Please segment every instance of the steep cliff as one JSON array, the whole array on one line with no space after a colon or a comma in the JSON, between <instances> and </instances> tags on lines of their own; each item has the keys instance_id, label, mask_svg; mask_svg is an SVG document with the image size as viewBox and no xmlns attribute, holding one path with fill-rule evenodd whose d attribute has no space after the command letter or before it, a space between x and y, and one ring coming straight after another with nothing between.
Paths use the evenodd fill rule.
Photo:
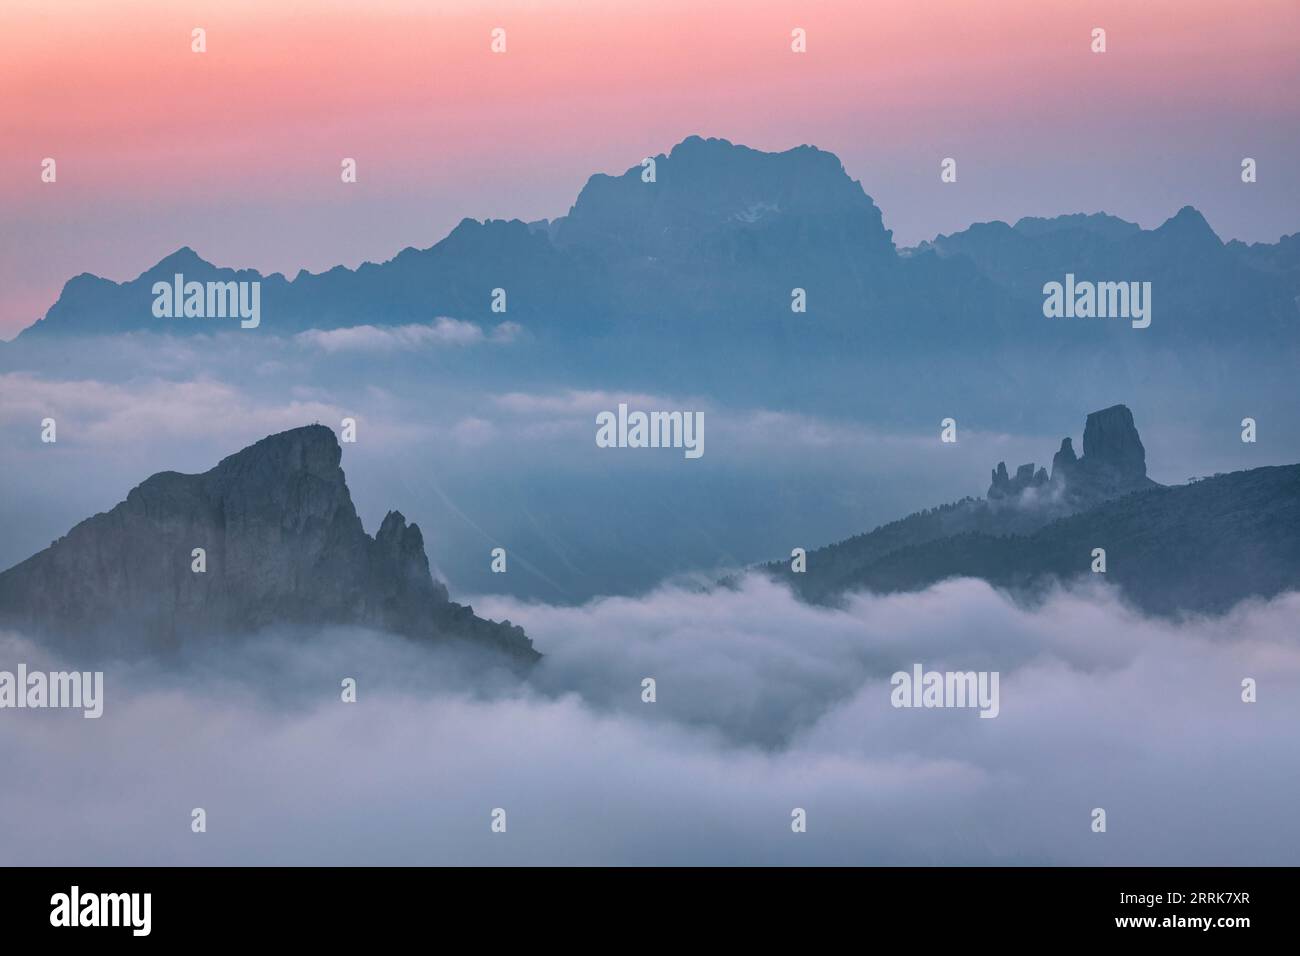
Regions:
<instances>
[{"instance_id":1,"label":"steep cliff","mask_svg":"<svg viewBox=\"0 0 1300 956\"><path fill-rule=\"evenodd\" d=\"M124 652L173 648L206 635L246 634L274 626L362 625L429 640L463 640L502 651L522 662L539 657L520 627L476 618L470 608L450 602L446 588L432 578L420 529L395 511L387 514L374 538L365 533L340 468L341 449L331 429L315 424L271 436L225 459L204 474L159 473L145 480L112 510L83 521L48 548L0 575L0 621L69 645Z\"/></svg>"}]
</instances>

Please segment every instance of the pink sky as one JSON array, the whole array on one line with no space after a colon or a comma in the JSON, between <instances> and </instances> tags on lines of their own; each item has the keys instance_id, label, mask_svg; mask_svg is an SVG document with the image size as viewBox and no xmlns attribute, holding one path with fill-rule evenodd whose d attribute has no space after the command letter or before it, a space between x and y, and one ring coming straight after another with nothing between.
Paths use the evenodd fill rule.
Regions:
<instances>
[{"instance_id":1,"label":"pink sky","mask_svg":"<svg viewBox=\"0 0 1300 956\"><path fill-rule=\"evenodd\" d=\"M948 0L791 2L560 0L485 3L103 2L6 0L0 19L0 335L8 338L44 313L67 278L82 271L128 279L186 243L217 263L292 272L387 258L406 245L431 246L461 218L562 216L590 173L621 171L697 132L772 150L810 143L835 152L877 201L901 245L986 219L1104 210L1152 227L1189 202L1225 237L1267 242L1300 229L1300 104L1300 4L1293 0L1092 0ZM946 155L959 160L958 184L940 185L937 164ZM1243 155L1258 160L1260 182L1244 187L1237 175ZM342 185L338 165L344 156L358 160L359 183ZM40 161L48 155L58 162L58 183L40 182ZM1088 50L1093 26L1108 30L1107 54ZM508 53L490 53L490 30L507 29ZM808 53L789 51L794 26L808 30ZM190 30L207 30L208 53L191 53Z\"/></svg>"}]
</instances>

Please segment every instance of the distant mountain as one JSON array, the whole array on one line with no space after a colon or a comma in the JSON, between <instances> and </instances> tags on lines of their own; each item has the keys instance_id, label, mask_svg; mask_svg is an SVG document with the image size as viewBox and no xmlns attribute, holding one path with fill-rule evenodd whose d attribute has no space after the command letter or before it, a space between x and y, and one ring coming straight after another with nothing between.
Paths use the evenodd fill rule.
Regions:
<instances>
[{"instance_id":1,"label":"distant mountain","mask_svg":"<svg viewBox=\"0 0 1300 956\"><path fill-rule=\"evenodd\" d=\"M1300 311L1294 298L1294 278L1273 262L1277 259L1288 260L1285 240L1273 246L1224 245L1199 212L1187 205L1159 227L1149 231L1113 216L1076 214L1049 219L1021 219L1014 227L998 221L976 224L963 231L920 244L912 253L969 259L982 274L1017 298L1042 304L1044 283L1061 280L1068 273L1087 281L1151 281L1156 320L1167 323L1161 335L1178 330L1177 338L1213 341L1228 338L1246 328L1271 340L1294 342L1300 327Z\"/></svg>"},{"instance_id":2,"label":"distant mountain","mask_svg":"<svg viewBox=\"0 0 1300 956\"><path fill-rule=\"evenodd\" d=\"M268 437L195 476L166 471L148 478L110 511L85 520L51 546L0 575L0 623L41 634L64 646L100 651L150 652L171 650L210 635L246 634L278 626L363 625L429 641L456 641L503 653L520 664L539 658L520 627L477 618L469 607L450 602L446 588L432 578L419 527L390 511L373 538L364 532L340 468L341 448L329 427L312 425ZM193 551L204 549L205 570L195 571Z\"/></svg>"},{"instance_id":3,"label":"distant mountain","mask_svg":"<svg viewBox=\"0 0 1300 956\"><path fill-rule=\"evenodd\" d=\"M1045 337L1041 287L1070 273L1094 281L1152 281L1156 313L1147 335L1167 340L1239 338L1244 330L1294 343L1298 321L1295 257L1291 248L1224 246L1200 214L1188 206L1154 231L1102 214L979 224L899 253L878 207L833 154L808 146L769 154L722 140L690 137L655 159L654 180L646 182L641 164L618 176L592 175L566 217L540 222L463 220L446 238L427 249L406 249L387 262L286 277L216 267L184 247L128 282L116 283L86 273L69 280L57 302L18 340L151 329L183 335L236 326L226 320L154 318L152 284L182 274L186 281L260 280L262 334L289 334L311 328L427 322L440 314L473 321L516 320L551 340L657 359L689 361L703 348L825 359L828 347L857 354L876 348L991 347ZM1056 336L1097 335L1098 323L1056 323ZM489 311L495 288L508 292L508 315ZM791 294L805 289L808 313L791 313ZM1113 321L1099 326L1111 331L1127 324Z\"/></svg>"},{"instance_id":4,"label":"distant mountain","mask_svg":"<svg viewBox=\"0 0 1300 956\"><path fill-rule=\"evenodd\" d=\"M953 576L978 577L1005 589L1036 591L1051 583L1090 575L1093 548L1104 548L1108 562L1104 580L1119 587L1127 599L1146 612L1161 614L1224 612L1247 597L1267 598L1300 587L1300 465L1264 467L1222 475L1175 487L1161 487L1125 495L1022 535L970 532L907 547L859 567L855 584L876 592L914 590Z\"/></svg>"},{"instance_id":5,"label":"distant mountain","mask_svg":"<svg viewBox=\"0 0 1300 956\"><path fill-rule=\"evenodd\" d=\"M1077 230L1093 234L1107 241L1118 241L1130 239L1143 232L1137 224L1104 213L1088 214L1077 213L1049 218L1025 217L1017 221L1013 228L1016 233L1029 237L1045 236L1050 234Z\"/></svg>"},{"instance_id":6,"label":"distant mountain","mask_svg":"<svg viewBox=\"0 0 1300 956\"><path fill-rule=\"evenodd\" d=\"M1128 407L1120 405L1089 414L1084 433L1084 455L1077 459L1068 437L1054 457L1051 474L1026 463L1011 477L1004 463L997 464L987 499L967 499L919 513L807 554L807 571L795 573L788 559L761 566L763 571L790 584L804 599L826 603L851 590L890 591L919 589L951 576L973 576L1005 588L1030 589L1090 572L1093 548L1107 550L1107 580L1117 584L1136 605L1153 612L1221 611L1247 596L1269 596L1300 585L1300 465L1254 469L1174 487L1163 487L1147 478L1144 450Z\"/></svg>"},{"instance_id":7,"label":"distant mountain","mask_svg":"<svg viewBox=\"0 0 1300 956\"><path fill-rule=\"evenodd\" d=\"M1300 233L1295 233L1281 238L1277 243L1269 244L1264 243L1246 244L1235 240L1227 244L1227 248L1244 261L1259 271L1270 273L1281 277L1291 292L1300 295Z\"/></svg>"},{"instance_id":8,"label":"distant mountain","mask_svg":"<svg viewBox=\"0 0 1300 956\"><path fill-rule=\"evenodd\" d=\"M810 243L848 266L848 256L890 261L895 254L890 232L883 227L882 214L858 182L849 178L835 155L806 145L781 153L765 153L719 139L689 138L656 159L654 183L643 182L643 167L637 165L618 177L592 175L568 215L554 224L555 242L565 249L579 249L609 264L640 260L676 265L697 263L702 259L760 262L770 256L787 254L794 240Z\"/></svg>"}]
</instances>

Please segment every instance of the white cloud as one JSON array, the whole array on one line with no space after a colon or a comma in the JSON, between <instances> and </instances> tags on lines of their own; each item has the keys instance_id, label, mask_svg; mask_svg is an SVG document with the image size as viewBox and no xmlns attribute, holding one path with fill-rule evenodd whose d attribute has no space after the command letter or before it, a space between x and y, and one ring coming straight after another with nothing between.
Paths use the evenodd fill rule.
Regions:
<instances>
[{"instance_id":1,"label":"white cloud","mask_svg":"<svg viewBox=\"0 0 1300 956\"><path fill-rule=\"evenodd\" d=\"M469 346L485 342L506 343L516 340L522 328L514 322L503 322L487 334L476 324L443 316L431 323L394 326L361 325L327 330L312 329L295 335L293 339L303 345L329 353L406 351L438 346Z\"/></svg>"},{"instance_id":2,"label":"white cloud","mask_svg":"<svg viewBox=\"0 0 1300 956\"><path fill-rule=\"evenodd\" d=\"M233 442L250 443L273 433L317 421L337 422L340 409L323 398L297 398L271 405L260 402L232 384L204 377L188 381L149 379L116 384L92 380L56 380L21 372L0 374L0 425L32 427L46 416L56 418L60 445L137 445L142 439L169 441L179 439L192 441L197 434L217 445L229 446Z\"/></svg>"},{"instance_id":3,"label":"white cloud","mask_svg":"<svg viewBox=\"0 0 1300 956\"><path fill-rule=\"evenodd\" d=\"M1300 720L1300 594L1243 607L1224 618L1173 624L1135 615L1104 589L1057 593L1035 611L1019 607L980 582L953 581L919 594L855 598L841 611L803 606L778 586L751 577L735 592L665 587L641 599L608 599L572 609L481 598L478 609L521 621L547 655L526 688L487 687L458 671L446 654L380 636L334 632L296 643L264 637L180 679L109 669L104 718L92 722L52 712L6 712L0 754L7 780L0 797L7 859L15 863L857 863L1296 864L1300 824L1290 803L1300 781L1294 730ZM934 668L995 669L1002 673L1001 715L988 721L967 710L894 710L888 704L888 674L915 662ZM0 663L39 657L30 647L0 642ZM338 702L338 679L358 676L359 703ZM208 809L209 833L188 832L190 807ZM790 809L808 809L808 834L790 833ZM1259 703L1240 702L1243 676L1259 681ZM508 834L490 833L489 812L507 808ZM1090 809L1107 808L1109 832L1090 832ZM640 680L658 680L658 703L641 703Z\"/></svg>"},{"instance_id":4,"label":"white cloud","mask_svg":"<svg viewBox=\"0 0 1300 956\"><path fill-rule=\"evenodd\" d=\"M545 393L511 392L493 397L494 404L504 411L520 415L541 415L586 416L602 411L616 409L620 402L627 403L631 408L644 410L682 408L679 400L645 393L624 393L596 390L569 390Z\"/></svg>"}]
</instances>

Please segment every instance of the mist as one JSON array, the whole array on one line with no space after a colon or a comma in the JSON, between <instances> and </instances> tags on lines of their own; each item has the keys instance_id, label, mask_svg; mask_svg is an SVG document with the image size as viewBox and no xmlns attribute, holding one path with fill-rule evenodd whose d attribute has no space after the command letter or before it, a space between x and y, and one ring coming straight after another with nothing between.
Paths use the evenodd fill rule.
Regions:
<instances>
[{"instance_id":1,"label":"mist","mask_svg":"<svg viewBox=\"0 0 1300 956\"><path fill-rule=\"evenodd\" d=\"M476 611L521 622L546 656L522 685L455 651L350 628L299 636L270 634L193 651L182 670L125 664L106 667L104 716L88 722L76 711L1 712L0 860L6 864L1085 864L1296 864L1300 839L1292 798L1300 782L1300 639L1294 629L1300 594L1244 604L1224 617L1170 622L1136 614L1104 586L1058 591L1028 610L979 581L953 580L916 594L852 597L841 610L809 607L775 584L751 575L731 591L667 585L638 598L612 597L569 607L481 597ZM989 721L970 709L907 710L890 707L889 676L916 663L935 669L1000 671L1001 713ZM77 660L54 661L17 634L0 638L0 666L78 667ZM1090 831L1092 809L1107 810L1107 833ZM340 700L344 677L357 679L357 703ZM194 807L207 811L207 833L189 830ZM807 833L791 832L792 809L807 810ZM1241 680L1258 684L1258 703L1241 701ZM489 829L496 807L508 813L505 834ZM656 702L641 700L646 677L656 680Z\"/></svg>"},{"instance_id":2,"label":"mist","mask_svg":"<svg viewBox=\"0 0 1300 956\"><path fill-rule=\"evenodd\" d=\"M150 474L161 471L199 472L268 434L318 421L337 429L345 416L358 421L358 441L345 446L343 464L360 515L371 532L394 507L422 526L431 559L454 593L499 591L524 599L576 605L603 594L644 594L670 575L734 568L829 544L919 510L987 491L989 471L999 462L1048 464L1066 434L1079 441L1086 413L1123 401L1133 409L1154 480L1178 484L1193 476L1300 460L1300 421L1293 416L1295 355L1215 350L1142 353L1064 351L982 360L959 351L832 361L773 377L740 368L701 375L631 360L594 369L588 358L557 354L537 330L436 317L426 325L383 330L368 325L283 338L251 332L185 338L133 333L93 342L60 340L0 351L0 524L0 568L31 556L87 516L110 508ZM622 402L638 408L702 411L707 425L707 454L696 460L659 450L612 452L595 446L595 415ZM492 574L488 557L495 546L511 553L511 573ZM1240 442L1240 420L1248 414L1260 423L1259 443ZM40 422L50 416L60 424L57 445L40 443ZM958 442L939 443L940 421L956 418Z\"/></svg>"}]
</instances>

